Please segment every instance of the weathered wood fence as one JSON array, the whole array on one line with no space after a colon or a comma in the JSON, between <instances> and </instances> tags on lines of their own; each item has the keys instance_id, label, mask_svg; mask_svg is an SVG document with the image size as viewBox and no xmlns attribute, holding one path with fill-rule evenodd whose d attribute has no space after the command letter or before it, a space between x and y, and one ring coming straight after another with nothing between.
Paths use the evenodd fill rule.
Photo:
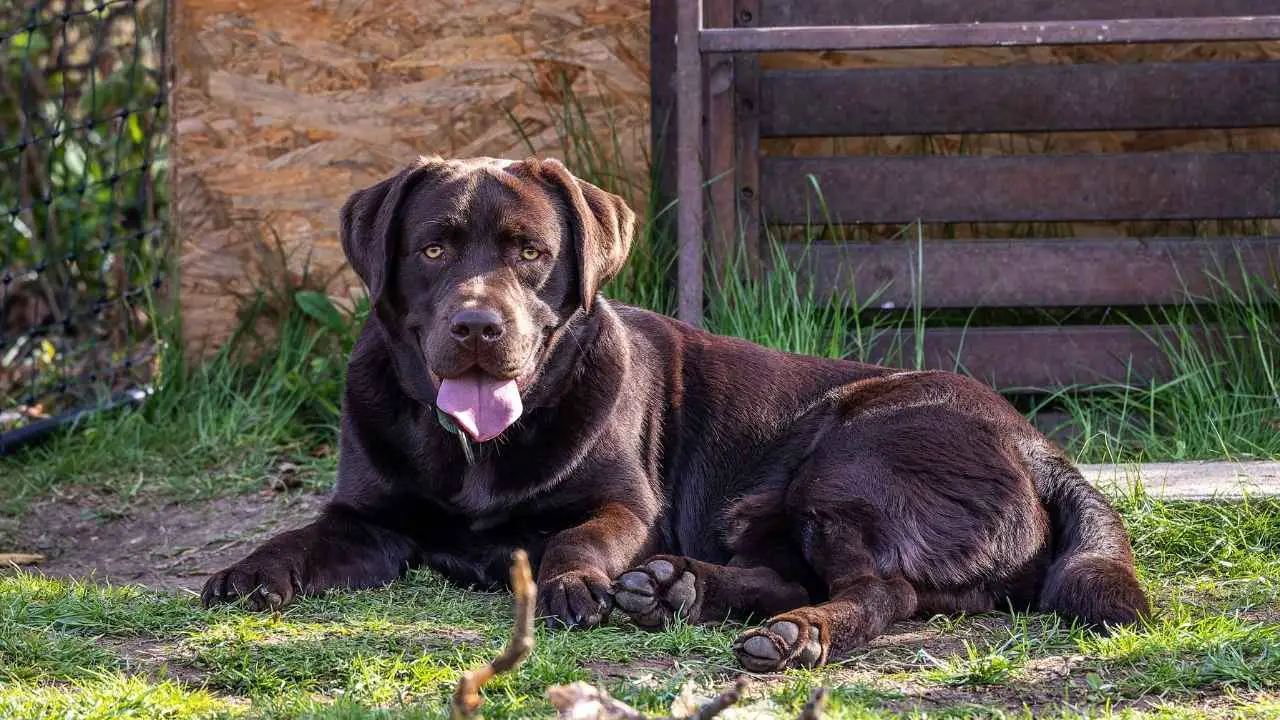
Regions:
<instances>
[{"instance_id":1,"label":"weathered wood fence","mask_svg":"<svg viewBox=\"0 0 1280 720\"><path fill-rule=\"evenodd\" d=\"M1272 0L930 0L658 0L653 7L654 116L674 105L676 140L666 144L678 175L681 317L701 321L704 267L717 269L739 251L755 272L769 265L765 228L825 222L856 226L979 223L1042 227L1069 222L1133 223L1195 229L1164 236L1128 232L1109 237L1034 237L828 242L785 248L824 296L905 306L917 301L929 308L1061 308L1175 305L1210 293L1216 278L1238 286L1245 274L1279 278L1280 242L1269 231L1280 214L1280 151L1245 149L1106 153L811 156L762 152L762 142L782 138L1101 132L1280 127L1280 60L1183 60L1165 62L802 69L762 69L762 53L941 48L989 48L1167 43L1238 43L1280 40L1280 6ZM926 363L943 368L958 364L1000 386L1040 387L1162 374L1164 355L1152 341L1163 328L1100 324L930 329L924 339Z\"/></svg>"}]
</instances>

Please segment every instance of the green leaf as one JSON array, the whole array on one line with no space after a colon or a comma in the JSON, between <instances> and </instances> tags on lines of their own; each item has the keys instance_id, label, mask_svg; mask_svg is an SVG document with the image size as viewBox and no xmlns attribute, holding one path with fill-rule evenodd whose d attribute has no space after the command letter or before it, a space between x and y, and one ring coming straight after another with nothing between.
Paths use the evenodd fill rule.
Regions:
<instances>
[{"instance_id":1,"label":"green leaf","mask_svg":"<svg viewBox=\"0 0 1280 720\"><path fill-rule=\"evenodd\" d=\"M26 56L33 56L50 48L50 43L41 32L21 32L10 38L10 56L16 59Z\"/></svg>"},{"instance_id":2,"label":"green leaf","mask_svg":"<svg viewBox=\"0 0 1280 720\"><path fill-rule=\"evenodd\" d=\"M134 143L138 145L142 145L145 137L136 112L129 115L127 123L129 134Z\"/></svg>"},{"instance_id":3,"label":"green leaf","mask_svg":"<svg viewBox=\"0 0 1280 720\"><path fill-rule=\"evenodd\" d=\"M345 321L341 312L324 293L315 291L299 291L295 296L295 300L301 310L308 316L330 329L337 331L343 330L345 326Z\"/></svg>"},{"instance_id":4,"label":"green leaf","mask_svg":"<svg viewBox=\"0 0 1280 720\"><path fill-rule=\"evenodd\" d=\"M33 237L32 231L22 219L15 215L8 215L10 226L20 235L25 238L30 239Z\"/></svg>"},{"instance_id":5,"label":"green leaf","mask_svg":"<svg viewBox=\"0 0 1280 720\"><path fill-rule=\"evenodd\" d=\"M72 141L66 141L63 146L63 162L69 174L68 180L80 181L84 174L86 159L86 154L83 147L79 143Z\"/></svg>"}]
</instances>

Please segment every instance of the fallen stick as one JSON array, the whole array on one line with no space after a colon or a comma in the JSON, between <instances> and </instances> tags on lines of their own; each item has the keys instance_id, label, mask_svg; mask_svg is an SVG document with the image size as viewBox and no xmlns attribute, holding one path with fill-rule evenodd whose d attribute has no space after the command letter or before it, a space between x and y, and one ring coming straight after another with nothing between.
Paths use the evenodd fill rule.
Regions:
<instances>
[{"instance_id":1,"label":"fallen stick","mask_svg":"<svg viewBox=\"0 0 1280 720\"><path fill-rule=\"evenodd\" d=\"M23 553L0 553L0 565L14 565L19 566L39 564L45 560L44 555Z\"/></svg>"},{"instance_id":2,"label":"fallen stick","mask_svg":"<svg viewBox=\"0 0 1280 720\"><path fill-rule=\"evenodd\" d=\"M567 720L688 720L712 720L740 701L747 684L746 677L739 677L730 689L726 690L690 713L677 711L678 700L674 706L672 714L662 718L652 718L610 696L606 690L583 682L554 686L548 689L547 697L557 710L558 717Z\"/></svg>"},{"instance_id":3,"label":"fallen stick","mask_svg":"<svg viewBox=\"0 0 1280 720\"><path fill-rule=\"evenodd\" d=\"M533 580L527 554L522 550L516 550L513 554L513 565L511 571L511 584L514 597L514 623L508 643L502 652L486 665L463 674L452 697L451 706L451 720L464 720L478 717L477 712L484 699L479 694L480 688L499 674L511 671L528 657L534 646L533 626L536 601L536 586Z\"/></svg>"},{"instance_id":4,"label":"fallen stick","mask_svg":"<svg viewBox=\"0 0 1280 720\"><path fill-rule=\"evenodd\" d=\"M710 720L716 717L729 707L739 702L746 688L748 681L745 676L740 676L735 681L733 686L702 706L695 714L691 716L691 720Z\"/></svg>"},{"instance_id":5,"label":"fallen stick","mask_svg":"<svg viewBox=\"0 0 1280 720\"><path fill-rule=\"evenodd\" d=\"M546 696L557 712L557 717L563 720L649 720L645 715L626 704L610 696L607 691L585 682L578 681L569 684L553 686L547 689Z\"/></svg>"},{"instance_id":6,"label":"fallen stick","mask_svg":"<svg viewBox=\"0 0 1280 720\"><path fill-rule=\"evenodd\" d=\"M507 645L499 655L482 667L465 672L459 681L450 703L450 720L481 720L477 713L483 701L479 690L499 674L510 672L530 655L534 647L533 627L537 592L526 553L517 549L513 554L511 585L514 597L514 623ZM613 698L604 689L582 682L550 687L545 693L561 718L592 718L596 720L648 720L644 714ZM697 708L692 714L678 714L688 720L713 720L741 700L748 682L746 676L739 676L731 687ZM820 687L813 694L797 720L821 720L827 691Z\"/></svg>"}]
</instances>

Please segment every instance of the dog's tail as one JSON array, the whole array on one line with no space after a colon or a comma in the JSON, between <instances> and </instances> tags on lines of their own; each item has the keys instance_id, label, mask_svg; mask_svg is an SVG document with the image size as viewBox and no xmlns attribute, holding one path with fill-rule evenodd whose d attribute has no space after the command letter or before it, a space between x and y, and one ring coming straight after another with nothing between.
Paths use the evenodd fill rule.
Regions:
<instances>
[{"instance_id":1,"label":"dog's tail","mask_svg":"<svg viewBox=\"0 0 1280 720\"><path fill-rule=\"evenodd\" d=\"M1084 621L1092 626L1133 624L1149 612L1149 604L1136 578L1131 546L1120 516L1097 489L1088 483L1077 468L1056 453L1038 453L1032 460L1036 489L1041 502L1047 507L1052 525L1053 555L1039 597L1039 608Z\"/></svg>"}]
</instances>

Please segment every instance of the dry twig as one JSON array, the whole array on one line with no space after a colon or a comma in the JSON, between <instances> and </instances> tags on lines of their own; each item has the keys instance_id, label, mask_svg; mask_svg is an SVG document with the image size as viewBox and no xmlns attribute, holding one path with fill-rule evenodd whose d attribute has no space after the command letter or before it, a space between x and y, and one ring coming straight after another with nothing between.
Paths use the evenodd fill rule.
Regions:
<instances>
[{"instance_id":1,"label":"dry twig","mask_svg":"<svg viewBox=\"0 0 1280 720\"><path fill-rule=\"evenodd\" d=\"M748 681L745 676L740 676L735 681L733 686L702 706L695 714L691 716L691 720L710 720L716 717L729 707L739 702L746 688Z\"/></svg>"},{"instance_id":2,"label":"dry twig","mask_svg":"<svg viewBox=\"0 0 1280 720\"><path fill-rule=\"evenodd\" d=\"M610 696L607 691L584 682L579 681L564 685L551 686L546 693L547 698L556 709L558 718L565 720L648 720L645 715L626 704Z\"/></svg>"},{"instance_id":3,"label":"dry twig","mask_svg":"<svg viewBox=\"0 0 1280 720\"><path fill-rule=\"evenodd\" d=\"M480 688L498 675L512 670L529 656L534 646L533 626L536 601L536 589L526 553L518 549L513 555L511 582L514 598L514 623L508 644L498 656L482 667L466 672L459 681L450 704L452 720L475 720L482 701ZM605 690L583 682L550 687L545 694L561 718L604 720L647 720L643 713L612 697ZM747 677L739 676L731 687L690 713L673 710L674 715L692 720L712 720L740 701L748 683ZM820 688L815 691L799 716L799 720L820 720L826 700L826 689Z\"/></svg>"},{"instance_id":4,"label":"dry twig","mask_svg":"<svg viewBox=\"0 0 1280 720\"><path fill-rule=\"evenodd\" d=\"M19 566L39 564L45 560L44 555L25 553L0 553L0 565L8 566L13 565Z\"/></svg>"},{"instance_id":5,"label":"dry twig","mask_svg":"<svg viewBox=\"0 0 1280 720\"><path fill-rule=\"evenodd\" d=\"M554 686L547 691L547 697L557 710L558 717L567 720L651 720L648 716L609 695L605 690L583 682L577 682L566 685ZM678 718L685 720L712 720L740 701L748 679L740 676L733 686L691 712L679 710L682 704L680 700L673 704L672 714L660 720L671 720Z\"/></svg>"},{"instance_id":6,"label":"dry twig","mask_svg":"<svg viewBox=\"0 0 1280 720\"><path fill-rule=\"evenodd\" d=\"M480 688L499 674L510 671L526 659L534 647L533 625L536 602L536 586L533 580L527 554L522 550L516 550L513 554L513 565L511 571L511 584L514 596L514 624L508 644L500 654L486 665L464 673L452 697L451 706L451 719L460 720L478 717L477 712L483 700L479 693Z\"/></svg>"},{"instance_id":7,"label":"dry twig","mask_svg":"<svg viewBox=\"0 0 1280 720\"><path fill-rule=\"evenodd\" d=\"M827 698L827 691L825 687L820 687L814 690L809 700L803 708L797 720L820 720L823 716Z\"/></svg>"}]
</instances>

